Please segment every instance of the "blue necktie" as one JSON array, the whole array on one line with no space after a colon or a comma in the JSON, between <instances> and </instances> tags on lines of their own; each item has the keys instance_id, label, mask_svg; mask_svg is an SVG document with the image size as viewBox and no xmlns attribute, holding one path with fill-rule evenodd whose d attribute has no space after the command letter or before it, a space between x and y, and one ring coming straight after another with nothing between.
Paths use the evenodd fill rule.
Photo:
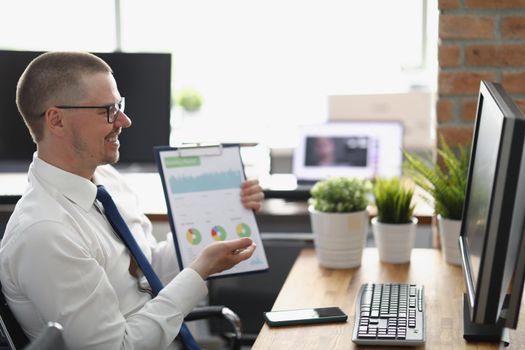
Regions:
<instances>
[{"instance_id":1,"label":"blue necktie","mask_svg":"<svg viewBox=\"0 0 525 350\"><path fill-rule=\"evenodd\" d=\"M124 221L110 195L102 185L98 185L96 198L103 204L105 210L105 214L107 218L114 230L120 237L125 244L132 255L148 281L155 297L163 287L162 283L144 254L137 243L128 227ZM183 344L188 350L200 350L199 346L196 342L186 325L182 323L179 334Z\"/></svg>"}]
</instances>

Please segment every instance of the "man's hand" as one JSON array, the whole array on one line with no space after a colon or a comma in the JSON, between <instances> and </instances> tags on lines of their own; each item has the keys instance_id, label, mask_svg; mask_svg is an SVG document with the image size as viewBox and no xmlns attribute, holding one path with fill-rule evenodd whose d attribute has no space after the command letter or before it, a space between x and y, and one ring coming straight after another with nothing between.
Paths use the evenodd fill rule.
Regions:
<instances>
[{"instance_id":1,"label":"man's hand","mask_svg":"<svg viewBox=\"0 0 525 350\"><path fill-rule=\"evenodd\" d=\"M256 178L251 180L248 180L243 182L241 186L241 200L244 207L248 209L252 209L258 212L262 207L262 202L264 198L264 194L262 188L259 184L259 182Z\"/></svg>"},{"instance_id":2,"label":"man's hand","mask_svg":"<svg viewBox=\"0 0 525 350\"><path fill-rule=\"evenodd\" d=\"M200 274L203 279L205 279L211 275L228 269L238 264L238 263L251 257L256 247L250 238L241 238L236 240L217 242L215 242L207 246L193 262L190 267Z\"/></svg>"}]
</instances>

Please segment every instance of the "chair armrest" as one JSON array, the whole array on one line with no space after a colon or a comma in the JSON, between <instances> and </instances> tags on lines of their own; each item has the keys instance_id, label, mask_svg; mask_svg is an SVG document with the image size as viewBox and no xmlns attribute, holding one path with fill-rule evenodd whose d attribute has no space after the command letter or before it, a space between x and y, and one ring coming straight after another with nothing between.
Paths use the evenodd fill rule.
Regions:
<instances>
[{"instance_id":1,"label":"chair armrest","mask_svg":"<svg viewBox=\"0 0 525 350\"><path fill-rule=\"evenodd\" d=\"M235 334L236 339L240 340L242 336L241 327L241 320L237 314L227 307L219 305L220 306L210 306L196 307L185 317L185 321L190 321L210 318L213 317L218 318L222 318L229 322L233 329Z\"/></svg>"},{"instance_id":2,"label":"chair armrest","mask_svg":"<svg viewBox=\"0 0 525 350\"><path fill-rule=\"evenodd\" d=\"M215 306L208 306L196 307L185 317L185 321L190 321L211 318L211 317L215 317L222 318L223 316L222 311L224 307L225 306L219 305Z\"/></svg>"},{"instance_id":3,"label":"chair armrest","mask_svg":"<svg viewBox=\"0 0 525 350\"><path fill-rule=\"evenodd\" d=\"M30 343L28 347L24 348L24 350L65 350L66 348L62 333L62 326L55 322L49 322L47 326L41 334Z\"/></svg>"}]
</instances>

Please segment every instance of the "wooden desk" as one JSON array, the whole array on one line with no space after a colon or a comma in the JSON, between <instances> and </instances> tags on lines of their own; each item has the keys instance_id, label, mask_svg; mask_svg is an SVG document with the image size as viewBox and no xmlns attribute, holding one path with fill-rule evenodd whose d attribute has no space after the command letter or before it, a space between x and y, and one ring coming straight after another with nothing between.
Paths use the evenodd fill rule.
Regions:
<instances>
[{"instance_id":1,"label":"wooden desk","mask_svg":"<svg viewBox=\"0 0 525 350\"><path fill-rule=\"evenodd\" d=\"M380 263L376 248L365 248L361 268L338 270L319 268L314 249L306 248L299 256L288 276L272 309L277 310L310 307L339 306L349 315L348 322L341 324L316 325L273 328L264 325L252 349L256 350L277 349L352 349L356 348L373 349L374 347L359 347L351 341L355 311L354 301L360 285L367 282L411 282L425 285L426 325L427 337L425 347L419 347L429 349L498 349L498 344L468 343L463 340L463 306L462 302L464 285L461 267L446 264L438 250L428 249L413 249L410 264L397 265ZM525 307L522 307L518 329L510 332L511 344L510 349L525 349Z\"/></svg>"}]
</instances>

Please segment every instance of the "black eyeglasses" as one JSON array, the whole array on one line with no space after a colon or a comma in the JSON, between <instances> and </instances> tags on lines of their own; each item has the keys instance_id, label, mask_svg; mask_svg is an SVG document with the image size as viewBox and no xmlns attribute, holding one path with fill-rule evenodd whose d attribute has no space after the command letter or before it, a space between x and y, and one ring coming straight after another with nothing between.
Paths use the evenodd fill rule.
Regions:
<instances>
[{"instance_id":1,"label":"black eyeglasses","mask_svg":"<svg viewBox=\"0 0 525 350\"><path fill-rule=\"evenodd\" d=\"M55 108L64 109L105 109L107 113L107 122L111 124L115 121L117 117L119 112L124 112L125 108L125 97L122 97L120 102L108 105L100 106L72 106L62 105L54 106ZM43 117L45 115L45 111L39 116Z\"/></svg>"}]
</instances>

